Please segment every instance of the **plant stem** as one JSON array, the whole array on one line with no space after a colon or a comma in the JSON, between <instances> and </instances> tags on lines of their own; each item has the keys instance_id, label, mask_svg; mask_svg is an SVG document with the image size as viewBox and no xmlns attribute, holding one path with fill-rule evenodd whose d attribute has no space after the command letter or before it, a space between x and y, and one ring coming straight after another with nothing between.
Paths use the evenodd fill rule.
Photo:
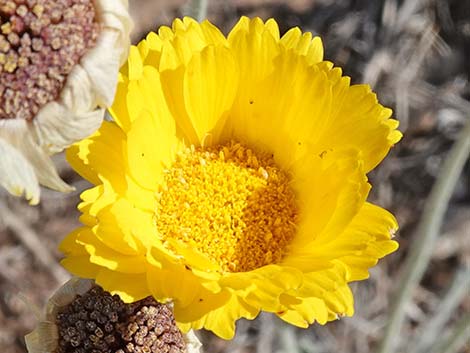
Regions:
<instances>
[{"instance_id":1,"label":"plant stem","mask_svg":"<svg viewBox=\"0 0 470 353\"><path fill-rule=\"evenodd\" d=\"M208 0L190 0L186 6L185 15L193 18L200 22L206 19L207 15L207 12Z\"/></svg>"},{"instance_id":2,"label":"plant stem","mask_svg":"<svg viewBox=\"0 0 470 353\"><path fill-rule=\"evenodd\" d=\"M431 353L454 353L458 352L461 347L467 342L470 332L470 314L467 314L459 320L452 330L448 338L440 341L435 348L436 349L431 350Z\"/></svg>"},{"instance_id":3,"label":"plant stem","mask_svg":"<svg viewBox=\"0 0 470 353\"><path fill-rule=\"evenodd\" d=\"M468 266L464 265L462 269L461 267L454 276L453 282L442 301L436 309L433 316L426 320L427 322L419 330L418 338L414 345L415 348L408 349L411 352L422 353L426 353L443 331L445 326L455 309L461 302L468 293L470 286L470 272Z\"/></svg>"}]
</instances>

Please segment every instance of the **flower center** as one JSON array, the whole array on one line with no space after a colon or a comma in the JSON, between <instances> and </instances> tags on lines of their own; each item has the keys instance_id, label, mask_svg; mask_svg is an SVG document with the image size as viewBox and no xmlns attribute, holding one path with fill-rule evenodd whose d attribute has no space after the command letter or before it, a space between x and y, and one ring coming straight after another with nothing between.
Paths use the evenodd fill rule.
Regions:
<instances>
[{"instance_id":1,"label":"flower center","mask_svg":"<svg viewBox=\"0 0 470 353\"><path fill-rule=\"evenodd\" d=\"M58 97L68 75L86 51L95 45L99 32L99 26L95 18L95 10L92 0L1 0L0 5L0 119L16 118L32 120L41 107Z\"/></svg>"},{"instance_id":2,"label":"flower center","mask_svg":"<svg viewBox=\"0 0 470 353\"><path fill-rule=\"evenodd\" d=\"M159 194L156 215L156 224L165 245L171 249L168 239L176 239L197 249L219 264L224 271L235 272L243 272L253 270L262 266L279 262L285 253L285 249L294 236L298 211L295 200L295 196L289 185L289 177L276 166L270 154L256 153L240 144L232 142L227 145L208 148L188 148L178 155L173 165L166 171L164 184Z\"/></svg>"}]
</instances>

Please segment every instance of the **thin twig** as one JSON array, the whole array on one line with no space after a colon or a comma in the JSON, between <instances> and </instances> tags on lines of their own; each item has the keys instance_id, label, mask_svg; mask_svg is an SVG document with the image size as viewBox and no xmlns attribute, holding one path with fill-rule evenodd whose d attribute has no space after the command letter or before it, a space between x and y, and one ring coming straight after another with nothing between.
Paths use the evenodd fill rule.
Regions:
<instances>
[{"instance_id":1,"label":"thin twig","mask_svg":"<svg viewBox=\"0 0 470 353\"><path fill-rule=\"evenodd\" d=\"M468 342L468 338L470 334L470 314L466 313L457 323L451 331L451 333L447 339L440 340L440 344L437 344L435 348L430 353L456 353Z\"/></svg>"},{"instance_id":2,"label":"thin twig","mask_svg":"<svg viewBox=\"0 0 470 353\"><path fill-rule=\"evenodd\" d=\"M184 15L187 16L191 17L195 19L199 22L204 21L207 17L207 12L208 0L190 0L186 6L184 11Z\"/></svg>"},{"instance_id":3,"label":"thin twig","mask_svg":"<svg viewBox=\"0 0 470 353\"><path fill-rule=\"evenodd\" d=\"M470 272L468 268L465 267L459 270L454 276L453 282L441 303L435 311L435 315L427 321L427 323L420 330L419 339L408 352L426 353L436 340L440 340L440 335L446 323L449 319L457 306L461 303L462 299L467 295L470 284Z\"/></svg>"},{"instance_id":4,"label":"thin twig","mask_svg":"<svg viewBox=\"0 0 470 353\"><path fill-rule=\"evenodd\" d=\"M64 269L59 266L47 248L44 246L36 232L28 225L23 222L20 218L10 211L8 207L0 200L0 217L7 228L11 229L18 238L34 255L41 264L46 268L47 268L58 283L62 283L71 277Z\"/></svg>"},{"instance_id":5,"label":"thin twig","mask_svg":"<svg viewBox=\"0 0 470 353\"><path fill-rule=\"evenodd\" d=\"M416 236L413 242L417 246L412 246L409 255L403 268L402 279L397 282L400 284L394 298L391 308L391 313L381 345L378 352L383 353L390 353L394 351L394 343L400 331L405 315L405 310L411 298L412 291L419 282L431 257L447 206L457 181L470 152L470 119L469 119L458 140L449 153L445 161L437 180L425 205L422 217L418 227Z\"/></svg>"}]
</instances>

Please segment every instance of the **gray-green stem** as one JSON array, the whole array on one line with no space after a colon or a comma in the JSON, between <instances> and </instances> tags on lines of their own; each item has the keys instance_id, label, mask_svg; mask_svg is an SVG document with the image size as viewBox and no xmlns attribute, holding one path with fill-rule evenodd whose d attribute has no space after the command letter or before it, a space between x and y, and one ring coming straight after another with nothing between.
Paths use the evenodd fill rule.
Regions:
<instances>
[{"instance_id":1,"label":"gray-green stem","mask_svg":"<svg viewBox=\"0 0 470 353\"><path fill-rule=\"evenodd\" d=\"M467 313L458 321L452 329L448 337L441 340L440 341L430 353L456 353L464 346L468 339L470 332L470 314Z\"/></svg>"},{"instance_id":2,"label":"gray-green stem","mask_svg":"<svg viewBox=\"0 0 470 353\"><path fill-rule=\"evenodd\" d=\"M190 0L188 3L186 8L184 12L185 15L193 18L200 22L206 19L207 15L207 12L208 0Z\"/></svg>"}]
</instances>

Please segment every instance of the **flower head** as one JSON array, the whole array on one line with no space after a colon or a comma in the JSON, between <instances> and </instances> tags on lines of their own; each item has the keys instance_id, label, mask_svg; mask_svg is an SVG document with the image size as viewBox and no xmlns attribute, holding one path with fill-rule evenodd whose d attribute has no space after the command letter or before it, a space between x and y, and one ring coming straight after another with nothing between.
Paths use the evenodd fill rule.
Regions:
<instances>
[{"instance_id":1,"label":"flower head","mask_svg":"<svg viewBox=\"0 0 470 353\"><path fill-rule=\"evenodd\" d=\"M39 198L39 183L59 191L67 191L71 188L61 180L48 156L91 134L100 126L104 112L103 108L111 105L114 96L118 69L126 58L129 44L130 18L127 14L127 0L60 0L56 1L42 0L6 0L0 5L0 184L16 195L24 194L33 203L37 203Z\"/></svg>"},{"instance_id":2,"label":"flower head","mask_svg":"<svg viewBox=\"0 0 470 353\"><path fill-rule=\"evenodd\" d=\"M48 302L45 314L35 330L25 337L29 353L90 353L94 352L109 353L167 352L176 353L199 353L200 344L195 335L191 332L187 335L183 335L176 325L170 305L157 303L151 296L132 304L126 304L116 295L112 296L91 281L77 278L72 278L57 291Z\"/></svg>"},{"instance_id":3,"label":"flower head","mask_svg":"<svg viewBox=\"0 0 470 353\"><path fill-rule=\"evenodd\" d=\"M93 278L104 288L131 302L151 294L160 301L172 300L177 321L182 328L206 328L225 338L233 337L235 320L242 317L252 319L262 310L274 313L287 322L304 328L315 321L323 324L342 315L353 315L353 298L347 283L368 278L368 270L378 259L395 250L398 244L390 239L397 227L394 217L385 210L366 201L370 188L365 175L378 164L401 135L396 129L398 123L390 118L391 110L381 106L367 85L350 86L349 78L341 76L341 70L323 60L323 48L319 38L295 28L280 37L276 21L242 18L226 38L208 20L200 24L189 18L174 20L172 28L163 27L131 50L127 64L122 68L115 100L111 110L115 122L105 122L96 134L69 149L68 158L76 170L96 186L82 194L81 213L84 226L71 233L60 246L66 257L62 265L77 275Z\"/></svg>"}]
</instances>

